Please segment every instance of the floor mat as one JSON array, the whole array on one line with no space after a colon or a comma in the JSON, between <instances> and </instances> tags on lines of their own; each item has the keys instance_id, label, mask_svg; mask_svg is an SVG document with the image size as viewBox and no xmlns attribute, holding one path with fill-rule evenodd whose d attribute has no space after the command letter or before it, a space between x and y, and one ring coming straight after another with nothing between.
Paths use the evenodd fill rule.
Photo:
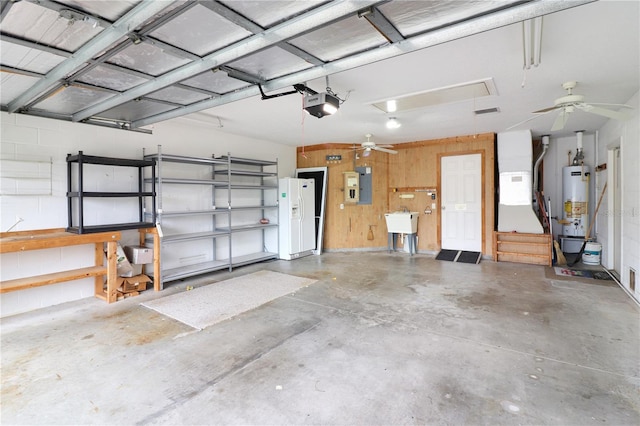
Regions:
<instances>
[{"instance_id":1,"label":"floor mat","mask_svg":"<svg viewBox=\"0 0 640 426\"><path fill-rule=\"evenodd\" d=\"M611 276L607 272L603 271L591 270L585 270L575 269L560 267L553 267L557 275L574 277L589 278L601 280L613 280Z\"/></svg>"},{"instance_id":2,"label":"floor mat","mask_svg":"<svg viewBox=\"0 0 640 426\"><path fill-rule=\"evenodd\" d=\"M442 249L438 254L435 259L440 260L456 262L462 263L479 264L482 254L478 252L455 250Z\"/></svg>"},{"instance_id":3,"label":"floor mat","mask_svg":"<svg viewBox=\"0 0 640 426\"><path fill-rule=\"evenodd\" d=\"M316 282L314 279L304 278L271 271L259 271L254 273L214 283L188 291L142 303L142 305L200 330L260 306L277 298L287 295Z\"/></svg>"},{"instance_id":4,"label":"floor mat","mask_svg":"<svg viewBox=\"0 0 640 426\"><path fill-rule=\"evenodd\" d=\"M479 263L481 258L481 252L462 251L458 257L456 261L456 262L465 263L477 264Z\"/></svg>"},{"instance_id":5,"label":"floor mat","mask_svg":"<svg viewBox=\"0 0 640 426\"><path fill-rule=\"evenodd\" d=\"M442 249L438 254L436 257L436 260L453 261L455 261L458 256L459 252L460 251L454 250L452 250Z\"/></svg>"}]
</instances>

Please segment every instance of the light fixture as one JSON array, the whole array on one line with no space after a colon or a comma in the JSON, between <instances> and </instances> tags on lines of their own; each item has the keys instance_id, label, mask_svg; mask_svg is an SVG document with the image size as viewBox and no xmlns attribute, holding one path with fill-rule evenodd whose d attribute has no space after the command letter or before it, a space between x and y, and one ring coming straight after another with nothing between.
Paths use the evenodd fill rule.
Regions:
<instances>
[{"instance_id":1,"label":"light fixture","mask_svg":"<svg viewBox=\"0 0 640 426\"><path fill-rule=\"evenodd\" d=\"M530 69L532 65L536 67L540 64L541 60L542 23L542 16L523 21L523 42L524 64L524 69Z\"/></svg>"},{"instance_id":2,"label":"light fixture","mask_svg":"<svg viewBox=\"0 0 640 426\"><path fill-rule=\"evenodd\" d=\"M401 125L401 124L396 117L389 117L388 122L387 120L386 127L389 129L396 129L402 126Z\"/></svg>"},{"instance_id":3,"label":"light fixture","mask_svg":"<svg viewBox=\"0 0 640 426\"><path fill-rule=\"evenodd\" d=\"M395 112L397 109L397 101L395 100L387 100L386 105L386 111L389 112Z\"/></svg>"},{"instance_id":4,"label":"light fixture","mask_svg":"<svg viewBox=\"0 0 640 426\"><path fill-rule=\"evenodd\" d=\"M340 102L337 97L325 92L304 96L304 100L303 107L306 112L318 118L321 118L327 115L331 115L337 112L339 107Z\"/></svg>"}]
</instances>

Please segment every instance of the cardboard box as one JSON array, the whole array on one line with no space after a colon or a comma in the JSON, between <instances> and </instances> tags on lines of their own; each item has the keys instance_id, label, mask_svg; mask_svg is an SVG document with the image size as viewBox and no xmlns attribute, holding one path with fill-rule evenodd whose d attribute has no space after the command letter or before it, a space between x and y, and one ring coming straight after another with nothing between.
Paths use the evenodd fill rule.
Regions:
<instances>
[{"instance_id":1,"label":"cardboard box","mask_svg":"<svg viewBox=\"0 0 640 426\"><path fill-rule=\"evenodd\" d=\"M118 276L123 277L129 277L133 276L133 269L125 254L125 253L121 245L118 242L116 251L117 263L117 272Z\"/></svg>"},{"instance_id":2,"label":"cardboard box","mask_svg":"<svg viewBox=\"0 0 640 426\"><path fill-rule=\"evenodd\" d=\"M130 263L135 264L148 264L153 262L153 249L141 246L125 246L125 253Z\"/></svg>"},{"instance_id":3,"label":"cardboard box","mask_svg":"<svg viewBox=\"0 0 640 426\"><path fill-rule=\"evenodd\" d=\"M117 277L117 290L122 293L138 292L146 290L147 284L151 279L147 275L142 274L131 277Z\"/></svg>"}]
</instances>

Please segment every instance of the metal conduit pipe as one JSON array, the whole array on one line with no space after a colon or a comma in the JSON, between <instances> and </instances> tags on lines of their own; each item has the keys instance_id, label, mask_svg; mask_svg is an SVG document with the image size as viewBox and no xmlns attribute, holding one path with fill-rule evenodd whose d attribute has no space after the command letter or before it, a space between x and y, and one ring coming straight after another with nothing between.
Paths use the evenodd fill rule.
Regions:
<instances>
[{"instance_id":1,"label":"metal conduit pipe","mask_svg":"<svg viewBox=\"0 0 640 426\"><path fill-rule=\"evenodd\" d=\"M533 175L533 188L534 196L538 189L538 172L539 166L541 162L549 147L549 136L545 134L542 138L543 150L537 159L534 166Z\"/></svg>"}]
</instances>

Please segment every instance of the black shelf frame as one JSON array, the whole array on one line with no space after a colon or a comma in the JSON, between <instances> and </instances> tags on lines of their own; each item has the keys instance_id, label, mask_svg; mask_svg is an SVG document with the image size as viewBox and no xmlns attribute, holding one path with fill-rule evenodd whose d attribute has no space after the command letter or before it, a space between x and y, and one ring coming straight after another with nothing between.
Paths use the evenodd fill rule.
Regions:
<instances>
[{"instance_id":1,"label":"black shelf frame","mask_svg":"<svg viewBox=\"0 0 640 426\"><path fill-rule=\"evenodd\" d=\"M156 219L155 159L138 160L96 156L85 155L80 150L77 155L68 154L66 159L67 163L67 192L68 226L65 231L80 234L136 229L155 227ZM92 197L103 198L126 197L138 198L138 222L96 225L84 226L84 199ZM133 167L138 169L138 192L83 192L84 178L84 166L88 164L127 167ZM152 222L144 222L144 201L147 196L152 198ZM152 179L152 191L144 191L144 171L145 167L151 167ZM78 200L78 224L73 223L73 200ZM77 190L73 192L73 164L77 164Z\"/></svg>"}]
</instances>

